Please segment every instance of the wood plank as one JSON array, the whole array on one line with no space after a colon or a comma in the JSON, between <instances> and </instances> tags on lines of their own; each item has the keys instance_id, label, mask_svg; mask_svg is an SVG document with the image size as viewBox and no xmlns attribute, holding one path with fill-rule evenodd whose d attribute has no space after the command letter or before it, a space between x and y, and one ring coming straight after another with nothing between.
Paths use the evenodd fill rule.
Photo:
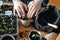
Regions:
<instances>
[{"instance_id":1,"label":"wood plank","mask_svg":"<svg viewBox=\"0 0 60 40\"><path fill-rule=\"evenodd\" d=\"M31 26L27 27L24 27L21 23L20 21L19 23L19 31L20 33L24 31L24 37L28 39L29 40L29 36L28 36L30 31L35 30L36 30L36 29ZM38 30L36 31L40 31L40 32L42 36L44 36L49 33L47 32L41 31L42 30ZM16 40L20 40L21 38L19 33L16 39ZM55 40L57 36L57 33L56 36L55 36L50 40ZM27 32L25 32L26 29Z\"/></svg>"}]
</instances>

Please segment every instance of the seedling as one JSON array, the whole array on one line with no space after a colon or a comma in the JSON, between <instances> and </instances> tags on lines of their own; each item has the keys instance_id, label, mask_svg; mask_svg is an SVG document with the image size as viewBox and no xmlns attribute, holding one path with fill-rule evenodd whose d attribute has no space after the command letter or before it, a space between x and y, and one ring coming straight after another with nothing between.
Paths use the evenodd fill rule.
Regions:
<instances>
[{"instance_id":1,"label":"seedling","mask_svg":"<svg viewBox=\"0 0 60 40\"><path fill-rule=\"evenodd\" d=\"M36 32L32 31L30 35L30 39L33 40L40 40L41 38L40 34Z\"/></svg>"},{"instance_id":2,"label":"seedling","mask_svg":"<svg viewBox=\"0 0 60 40\"><path fill-rule=\"evenodd\" d=\"M26 13L24 18L21 19L25 20L28 20L27 14Z\"/></svg>"}]
</instances>

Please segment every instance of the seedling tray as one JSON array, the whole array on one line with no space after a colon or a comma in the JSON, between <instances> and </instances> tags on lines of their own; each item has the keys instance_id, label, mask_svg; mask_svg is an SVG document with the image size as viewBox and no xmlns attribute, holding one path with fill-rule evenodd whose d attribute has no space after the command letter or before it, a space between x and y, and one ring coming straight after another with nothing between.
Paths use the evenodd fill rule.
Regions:
<instances>
[{"instance_id":1,"label":"seedling tray","mask_svg":"<svg viewBox=\"0 0 60 40\"><path fill-rule=\"evenodd\" d=\"M16 15L17 16L12 15L14 14L10 15L1 14L0 17L0 36L4 35L5 34L13 35L14 36L18 34L18 16Z\"/></svg>"}]
</instances>

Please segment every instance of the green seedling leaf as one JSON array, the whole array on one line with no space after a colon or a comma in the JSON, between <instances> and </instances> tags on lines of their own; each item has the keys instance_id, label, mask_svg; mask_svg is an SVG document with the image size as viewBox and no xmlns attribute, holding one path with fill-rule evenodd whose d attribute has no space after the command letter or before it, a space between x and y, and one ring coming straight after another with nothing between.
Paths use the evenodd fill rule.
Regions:
<instances>
[{"instance_id":1,"label":"green seedling leaf","mask_svg":"<svg viewBox=\"0 0 60 40\"><path fill-rule=\"evenodd\" d=\"M34 34L31 36L34 37L36 35Z\"/></svg>"},{"instance_id":2,"label":"green seedling leaf","mask_svg":"<svg viewBox=\"0 0 60 40\"><path fill-rule=\"evenodd\" d=\"M24 20L28 20L27 14L25 14L25 16Z\"/></svg>"},{"instance_id":3,"label":"green seedling leaf","mask_svg":"<svg viewBox=\"0 0 60 40\"><path fill-rule=\"evenodd\" d=\"M12 20L12 18L9 19Z\"/></svg>"},{"instance_id":4,"label":"green seedling leaf","mask_svg":"<svg viewBox=\"0 0 60 40\"><path fill-rule=\"evenodd\" d=\"M4 22L5 22L4 18L3 21Z\"/></svg>"},{"instance_id":5,"label":"green seedling leaf","mask_svg":"<svg viewBox=\"0 0 60 40\"><path fill-rule=\"evenodd\" d=\"M16 29L14 28L9 28L9 31L14 30Z\"/></svg>"},{"instance_id":6,"label":"green seedling leaf","mask_svg":"<svg viewBox=\"0 0 60 40\"><path fill-rule=\"evenodd\" d=\"M36 34L36 37L40 37L40 35Z\"/></svg>"},{"instance_id":7,"label":"green seedling leaf","mask_svg":"<svg viewBox=\"0 0 60 40\"><path fill-rule=\"evenodd\" d=\"M25 15L25 19L28 19L27 14Z\"/></svg>"},{"instance_id":8,"label":"green seedling leaf","mask_svg":"<svg viewBox=\"0 0 60 40\"><path fill-rule=\"evenodd\" d=\"M14 22L11 22L11 26L13 23Z\"/></svg>"},{"instance_id":9,"label":"green seedling leaf","mask_svg":"<svg viewBox=\"0 0 60 40\"><path fill-rule=\"evenodd\" d=\"M3 26L1 25L0 25L1 28Z\"/></svg>"},{"instance_id":10,"label":"green seedling leaf","mask_svg":"<svg viewBox=\"0 0 60 40\"><path fill-rule=\"evenodd\" d=\"M5 30L4 29L0 29L0 32L5 32Z\"/></svg>"},{"instance_id":11,"label":"green seedling leaf","mask_svg":"<svg viewBox=\"0 0 60 40\"><path fill-rule=\"evenodd\" d=\"M33 34L32 37L36 37L34 38L39 37L40 39L40 35L36 34Z\"/></svg>"},{"instance_id":12,"label":"green seedling leaf","mask_svg":"<svg viewBox=\"0 0 60 40\"><path fill-rule=\"evenodd\" d=\"M4 24L7 24L5 21Z\"/></svg>"},{"instance_id":13,"label":"green seedling leaf","mask_svg":"<svg viewBox=\"0 0 60 40\"><path fill-rule=\"evenodd\" d=\"M15 30L15 28L10 28L13 30Z\"/></svg>"}]
</instances>

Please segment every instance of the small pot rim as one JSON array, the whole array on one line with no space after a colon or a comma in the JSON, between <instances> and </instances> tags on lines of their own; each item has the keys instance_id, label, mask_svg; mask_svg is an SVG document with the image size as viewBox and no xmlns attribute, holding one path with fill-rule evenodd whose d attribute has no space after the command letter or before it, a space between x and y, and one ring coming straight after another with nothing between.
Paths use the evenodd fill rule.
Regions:
<instances>
[{"instance_id":1,"label":"small pot rim","mask_svg":"<svg viewBox=\"0 0 60 40\"><path fill-rule=\"evenodd\" d=\"M33 22L33 19L30 19L26 20L20 19L20 21L29 21Z\"/></svg>"},{"instance_id":2,"label":"small pot rim","mask_svg":"<svg viewBox=\"0 0 60 40\"><path fill-rule=\"evenodd\" d=\"M36 30L33 30L29 32L29 37L32 31L34 31L38 33L40 35L41 39L40 40L42 39L42 36L40 32ZM28 39L30 40L30 38Z\"/></svg>"},{"instance_id":3,"label":"small pot rim","mask_svg":"<svg viewBox=\"0 0 60 40\"><path fill-rule=\"evenodd\" d=\"M1 40L3 39L3 37L9 36L14 40L16 39L11 35L7 34L1 36Z\"/></svg>"}]
</instances>

